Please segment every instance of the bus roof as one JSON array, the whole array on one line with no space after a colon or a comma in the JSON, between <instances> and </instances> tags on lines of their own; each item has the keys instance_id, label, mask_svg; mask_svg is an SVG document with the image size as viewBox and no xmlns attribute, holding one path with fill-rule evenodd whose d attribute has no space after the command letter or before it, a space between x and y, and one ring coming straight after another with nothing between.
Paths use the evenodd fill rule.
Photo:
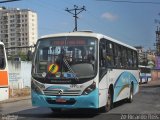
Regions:
<instances>
[{"instance_id":1,"label":"bus roof","mask_svg":"<svg viewBox=\"0 0 160 120\"><path fill-rule=\"evenodd\" d=\"M40 37L40 39L47 38L55 37L66 36L81 36L90 37L94 37L98 39L99 40L102 38L104 38L110 41L112 41L119 44L123 46L125 46L131 49L136 50L137 50L137 49L120 41L117 40L105 35L99 33L95 33L90 31L77 31L75 32L62 33L54 34L47 35Z\"/></svg>"},{"instance_id":2,"label":"bus roof","mask_svg":"<svg viewBox=\"0 0 160 120\"><path fill-rule=\"evenodd\" d=\"M0 41L0 45L4 45L4 43Z\"/></svg>"}]
</instances>

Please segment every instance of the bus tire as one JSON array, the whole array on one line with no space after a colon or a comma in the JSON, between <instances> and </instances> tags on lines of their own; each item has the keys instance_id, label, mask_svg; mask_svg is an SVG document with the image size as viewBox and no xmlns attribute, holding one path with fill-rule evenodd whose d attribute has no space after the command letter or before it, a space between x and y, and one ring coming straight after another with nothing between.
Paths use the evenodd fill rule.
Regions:
<instances>
[{"instance_id":1,"label":"bus tire","mask_svg":"<svg viewBox=\"0 0 160 120\"><path fill-rule=\"evenodd\" d=\"M131 103L133 102L133 91L134 93L133 88L133 83L131 83L130 92L129 99L128 97L128 102Z\"/></svg>"},{"instance_id":2,"label":"bus tire","mask_svg":"<svg viewBox=\"0 0 160 120\"><path fill-rule=\"evenodd\" d=\"M107 100L106 104L107 105L103 106L102 111L105 112L109 112L113 107L113 89L110 88L108 91Z\"/></svg>"}]
</instances>

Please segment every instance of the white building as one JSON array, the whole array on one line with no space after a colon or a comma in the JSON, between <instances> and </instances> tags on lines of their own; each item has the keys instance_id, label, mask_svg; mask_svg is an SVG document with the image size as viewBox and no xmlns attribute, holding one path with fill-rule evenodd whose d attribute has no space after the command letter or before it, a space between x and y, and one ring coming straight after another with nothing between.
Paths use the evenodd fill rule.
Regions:
<instances>
[{"instance_id":1,"label":"white building","mask_svg":"<svg viewBox=\"0 0 160 120\"><path fill-rule=\"evenodd\" d=\"M26 9L20 9L16 8L12 9L0 8L0 41L2 41L5 45L6 48L17 47L21 47L34 45L36 43L37 39L37 14L34 12L30 10ZM19 49L15 48L13 49L8 49L7 52L8 55L17 55L19 51L20 52L26 52L29 50L27 49Z\"/></svg>"}]
</instances>

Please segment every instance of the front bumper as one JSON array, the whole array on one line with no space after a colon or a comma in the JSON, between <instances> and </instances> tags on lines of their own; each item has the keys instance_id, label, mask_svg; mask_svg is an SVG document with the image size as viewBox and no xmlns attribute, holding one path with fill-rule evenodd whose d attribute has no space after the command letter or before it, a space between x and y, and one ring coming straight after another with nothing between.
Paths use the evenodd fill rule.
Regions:
<instances>
[{"instance_id":1,"label":"front bumper","mask_svg":"<svg viewBox=\"0 0 160 120\"><path fill-rule=\"evenodd\" d=\"M98 89L95 89L95 90L91 92L91 93L87 95L75 96L49 96L37 94L36 92L32 90L32 105L35 106L47 107L56 108L65 108L63 109L68 108L72 109L81 108L98 108L99 106L99 94ZM60 103L54 102L58 99L62 99L66 101L68 102Z\"/></svg>"}]
</instances>

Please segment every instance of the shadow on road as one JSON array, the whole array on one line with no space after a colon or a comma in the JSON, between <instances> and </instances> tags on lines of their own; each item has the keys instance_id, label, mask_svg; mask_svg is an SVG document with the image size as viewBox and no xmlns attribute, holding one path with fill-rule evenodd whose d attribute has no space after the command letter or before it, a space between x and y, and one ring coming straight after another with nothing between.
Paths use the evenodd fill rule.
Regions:
<instances>
[{"instance_id":1,"label":"shadow on road","mask_svg":"<svg viewBox=\"0 0 160 120\"><path fill-rule=\"evenodd\" d=\"M95 110L88 109L84 109L68 110L63 110L63 111L59 113L55 113L53 112L49 109L47 108L43 108L39 107L37 108L29 109L21 111L15 113L11 113L17 115L20 117L24 117L27 118L31 117L32 118L93 118L98 115L100 114Z\"/></svg>"},{"instance_id":2,"label":"shadow on road","mask_svg":"<svg viewBox=\"0 0 160 120\"><path fill-rule=\"evenodd\" d=\"M101 111L99 111L91 109L79 109L67 110L63 110L63 111L59 113L55 113L50 110L49 108L38 107L36 108L35 108L24 110L14 113L11 113L17 115L20 117L29 118L45 118L43 119L48 118L68 118L73 119L80 118L84 119L82 118L87 118L91 119L96 118L99 116L102 116L102 113L103 114L103 116L108 117L111 118L109 117L113 118L110 116L116 116L109 113L103 113ZM113 109L121 106L126 103L126 100L122 100L122 101L117 102L114 104L114 108Z\"/></svg>"},{"instance_id":3,"label":"shadow on road","mask_svg":"<svg viewBox=\"0 0 160 120\"><path fill-rule=\"evenodd\" d=\"M114 108L113 109L121 106L128 103L127 100L128 99L125 99L121 100L117 102L114 103Z\"/></svg>"}]
</instances>

